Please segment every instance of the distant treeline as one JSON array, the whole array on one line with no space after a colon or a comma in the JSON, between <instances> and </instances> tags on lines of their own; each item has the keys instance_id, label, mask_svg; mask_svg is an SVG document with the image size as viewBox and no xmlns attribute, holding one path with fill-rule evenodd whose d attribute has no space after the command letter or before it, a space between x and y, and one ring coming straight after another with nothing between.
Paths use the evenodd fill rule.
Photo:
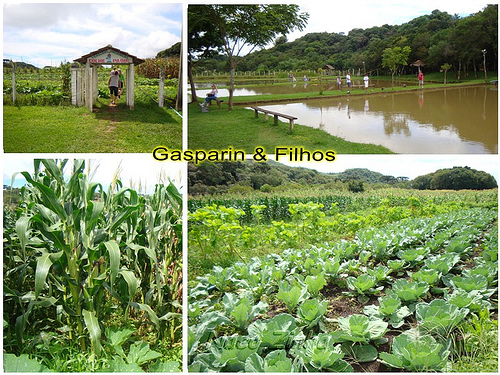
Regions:
<instances>
[{"instance_id":1,"label":"distant treeline","mask_svg":"<svg viewBox=\"0 0 500 375\"><path fill-rule=\"evenodd\" d=\"M199 165L188 164L188 182L190 195L223 193L227 192L242 193L251 192L255 190L266 191L271 191L323 186L334 189L342 189L354 191L360 191L364 190L363 184L382 187L393 186L418 189L433 189L437 190L446 189L471 189L475 190L488 189L497 187L497 183L493 176L485 172L475 170L468 167L458 167L440 170L427 175L420 176L411 181L408 177L386 175L363 168L352 168L340 173L322 173L312 169L286 166L275 162L259 163L249 161L245 162L200 163Z\"/></svg>"},{"instance_id":2,"label":"distant treeline","mask_svg":"<svg viewBox=\"0 0 500 375\"><path fill-rule=\"evenodd\" d=\"M418 60L425 62L424 72L438 72L445 63L451 65L451 71L467 75L470 71L479 77L485 62L487 71L496 72L498 59L498 4L488 6L476 13L464 18L435 10L431 14L418 17L401 25L386 25L364 29L358 28L351 30L348 34L321 32L308 34L292 42L288 42L285 36L278 38L272 48L260 50L239 58L237 69L241 71L270 71L275 70L296 71L312 69L316 71L330 64L337 70L344 71L349 69L374 74L388 74L386 70L382 69L382 57L384 49L388 48L409 46L411 50L409 57L409 64ZM206 70L223 72L229 70L226 57L219 57L196 62L195 71L200 72ZM407 66L402 73L411 74L419 69Z\"/></svg>"}]
</instances>

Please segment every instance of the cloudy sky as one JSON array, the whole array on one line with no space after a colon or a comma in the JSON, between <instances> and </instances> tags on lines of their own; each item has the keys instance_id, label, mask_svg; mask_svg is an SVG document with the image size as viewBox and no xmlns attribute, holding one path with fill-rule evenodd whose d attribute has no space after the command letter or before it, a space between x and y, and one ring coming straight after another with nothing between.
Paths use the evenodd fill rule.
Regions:
<instances>
[{"instance_id":1,"label":"cloudy sky","mask_svg":"<svg viewBox=\"0 0 500 375\"><path fill-rule=\"evenodd\" d=\"M71 61L109 44L119 49L141 58L153 57L160 51L170 47L181 40L182 22L182 5L178 3L90 3L8 3L3 5L3 58L27 62L39 67L50 65L59 66L62 61Z\"/></svg>"}]
</instances>

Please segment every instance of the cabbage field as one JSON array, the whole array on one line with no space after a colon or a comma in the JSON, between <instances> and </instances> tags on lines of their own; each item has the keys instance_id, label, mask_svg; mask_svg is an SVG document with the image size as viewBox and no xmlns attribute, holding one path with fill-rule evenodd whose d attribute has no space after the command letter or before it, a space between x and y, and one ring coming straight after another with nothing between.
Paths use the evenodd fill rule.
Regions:
<instances>
[{"instance_id":1,"label":"cabbage field","mask_svg":"<svg viewBox=\"0 0 500 375\"><path fill-rule=\"evenodd\" d=\"M109 188L104 189L102 184L89 180L84 160L75 160L70 168L68 160L34 160L34 173L20 172L28 183L20 189L19 198L3 206L3 363L5 372L42 372L46 371L69 372L141 372L145 371L164 372L180 371L182 360L182 196L173 184L157 184L153 194L141 194L131 188L127 188L115 177Z\"/></svg>"},{"instance_id":2,"label":"cabbage field","mask_svg":"<svg viewBox=\"0 0 500 375\"><path fill-rule=\"evenodd\" d=\"M287 218L275 217L276 205L270 213L261 201L233 201L232 207L219 205L215 201L190 203L192 209L189 215L189 269L196 275L190 282L188 296L188 363L190 372L337 372L438 371L481 372L498 370L497 342L498 230L497 190L487 192L403 193L367 193L364 198L334 197L327 206L318 199L289 203Z\"/></svg>"}]
</instances>

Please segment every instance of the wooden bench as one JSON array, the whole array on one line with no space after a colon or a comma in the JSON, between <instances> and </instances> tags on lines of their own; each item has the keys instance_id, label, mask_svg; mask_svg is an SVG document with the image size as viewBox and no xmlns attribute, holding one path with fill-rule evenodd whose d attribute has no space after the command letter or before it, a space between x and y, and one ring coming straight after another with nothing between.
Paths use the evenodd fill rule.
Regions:
<instances>
[{"instance_id":1,"label":"wooden bench","mask_svg":"<svg viewBox=\"0 0 500 375\"><path fill-rule=\"evenodd\" d=\"M211 106L212 100L215 100L217 104L218 108L220 108L221 104L224 101L218 98L214 98L209 100L211 101L209 102Z\"/></svg>"},{"instance_id":2,"label":"wooden bench","mask_svg":"<svg viewBox=\"0 0 500 375\"><path fill-rule=\"evenodd\" d=\"M280 113L272 111L258 107L250 107L254 110L255 114L255 117L258 118L258 113L260 112L264 113L265 119L266 120L267 120L269 115L275 116L274 117L274 125L278 125L278 118L281 117L288 119L290 124L290 131L294 131L293 130L294 121L298 119L298 118L293 116Z\"/></svg>"}]
</instances>

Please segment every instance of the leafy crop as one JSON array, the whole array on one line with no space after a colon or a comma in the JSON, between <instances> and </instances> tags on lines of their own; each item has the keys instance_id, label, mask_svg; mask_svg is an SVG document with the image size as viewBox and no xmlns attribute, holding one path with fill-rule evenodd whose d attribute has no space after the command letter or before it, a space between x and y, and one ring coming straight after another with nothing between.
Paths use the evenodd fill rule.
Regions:
<instances>
[{"instance_id":1,"label":"leafy crop","mask_svg":"<svg viewBox=\"0 0 500 375\"><path fill-rule=\"evenodd\" d=\"M443 300L434 300L429 303L418 303L416 306L415 316L419 324L419 329L428 333L440 335L445 337L457 326L462 322L469 312L468 308L460 308L455 305Z\"/></svg>"},{"instance_id":2,"label":"leafy crop","mask_svg":"<svg viewBox=\"0 0 500 375\"><path fill-rule=\"evenodd\" d=\"M408 331L394 338L392 346L392 354L384 352L380 353L380 358L383 362L392 367L403 369L410 371L444 371L449 367L448 357L450 353L443 345L439 343L430 335L421 335L416 331Z\"/></svg>"},{"instance_id":3,"label":"leafy crop","mask_svg":"<svg viewBox=\"0 0 500 375\"><path fill-rule=\"evenodd\" d=\"M384 363L388 366L409 371L448 371L460 348L469 347L458 332L477 314L496 308L494 294L497 284L496 260L490 250L498 246L494 236L497 213L495 208L466 208L467 203L457 202L441 206L439 200L432 201L432 209L427 210L421 201L406 199L405 204L411 204L415 211L391 210L390 214L396 221L386 222L382 218L384 210L371 207L369 218L360 214L343 212L338 203L314 218L315 224L310 226L302 215L312 215L313 205L304 204L294 208L295 219L277 224L267 220L268 206L262 208L262 201L235 201L235 207L245 211L245 215L238 217L242 235L247 242L258 233L259 243L274 244L259 256L245 257L216 266L204 275L195 277L189 291L189 335L188 362L190 371L303 372L350 372L369 369L375 363ZM254 352L232 353L234 362L216 361L213 345L219 346L221 337L239 337L237 343L249 343L258 347ZM241 302L245 313L238 327L230 311ZM342 240L332 234L324 243L328 232L340 227L349 228ZM463 251L448 246L452 239L468 242ZM252 205L259 205L253 212L257 219L246 218ZM249 306L268 306L253 315ZM286 244L287 248L276 247L277 243ZM281 208L292 201L284 199ZM197 223L191 222L193 234ZM242 243L240 238L234 238L234 243ZM281 238L277 228L284 231ZM425 212L429 217L419 216Z\"/></svg>"}]
</instances>

